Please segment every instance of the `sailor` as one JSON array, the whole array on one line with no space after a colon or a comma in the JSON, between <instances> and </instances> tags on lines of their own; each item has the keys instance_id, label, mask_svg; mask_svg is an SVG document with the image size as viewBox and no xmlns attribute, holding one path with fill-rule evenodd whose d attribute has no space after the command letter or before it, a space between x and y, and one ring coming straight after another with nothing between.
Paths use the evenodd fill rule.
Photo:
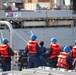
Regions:
<instances>
[{"instance_id":1,"label":"sailor","mask_svg":"<svg viewBox=\"0 0 76 75\"><path fill-rule=\"evenodd\" d=\"M31 41L30 39L26 45L24 52L24 55L27 56L28 56L27 62L28 64L27 68L36 68L40 66L40 58L39 57L41 53L41 51L37 41L36 42L37 36L34 34L31 35Z\"/></svg>"},{"instance_id":2,"label":"sailor","mask_svg":"<svg viewBox=\"0 0 76 75\"><path fill-rule=\"evenodd\" d=\"M0 45L0 54L1 60L2 70L5 71L10 71L11 69L11 56L14 56L14 53L10 47L8 43L9 42L7 38L4 38L3 40L3 44Z\"/></svg>"},{"instance_id":3,"label":"sailor","mask_svg":"<svg viewBox=\"0 0 76 75\"><path fill-rule=\"evenodd\" d=\"M72 57L73 63L72 66L73 64L73 69L75 69L76 71L76 41L75 39L75 44L72 48Z\"/></svg>"},{"instance_id":4,"label":"sailor","mask_svg":"<svg viewBox=\"0 0 76 75\"><path fill-rule=\"evenodd\" d=\"M56 68L57 61L59 53L60 53L61 49L60 45L57 43L57 39L55 38L51 38L50 42L51 40L50 47L46 52L46 53L43 54L43 56L48 57L49 66L55 68Z\"/></svg>"},{"instance_id":5,"label":"sailor","mask_svg":"<svg viewBox=\"0 0 76 75\"><path fill-rule=\"evenodd\" d=\"M41 66L47 66L46 59L42 54L41 56L40 54L40 58ZM43 55L44 53L45 53L47 49L46 48L44 45L44 41L40 41L39 46L40 44L40 48L42 52Z\"/></svg>"},{"instance_id":6,"label":"sailor","mask_svg":"<svg viewBox=\"0 0 76 75\"><path fill-rule=\"evenodd\" d=\"M70 69L72 69L72 59L70 54L70 50L71 50L69 46L65 46L62 53L61 51L59 57L58 55L58 60L57 65L59 68Z\"/></svg>"}]
</instances>

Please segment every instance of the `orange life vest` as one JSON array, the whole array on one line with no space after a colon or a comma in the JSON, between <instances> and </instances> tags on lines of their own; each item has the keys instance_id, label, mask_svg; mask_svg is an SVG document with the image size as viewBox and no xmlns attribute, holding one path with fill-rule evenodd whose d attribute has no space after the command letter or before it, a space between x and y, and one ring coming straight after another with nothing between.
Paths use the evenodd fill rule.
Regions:
<instances>
[{"instance_id":1,"label":"orange life vest","mask_svg":"<svg viewBox=\"0 0 76 75\"><path fill-rule=\"evenodd\" d=\"M9 46L7 45L9 44L2 44L0 47L0 53L1 57L6 57L4 58L10 57L10 55L8 51Z\"/></svg>"},{"instance_id":2,"label":"orange life vest","mask_svg":"<svg viewBox=\"0 0 76 75\"><path fill-rule=\"evenodd\" d=\"M66 61L66 59L71 55L69 53L61 52L59 56L58 57L58 61L57 66L60 67L61 67L65 69L69 69L70 67L70 66Z\"/></svg>"},{"instance_id":3,"label":"orange life vest","mask_svg":"<svg viewBox=\"0 0 76 75\"><path fill-rule=\"evenodd\" d=\"M32 41L30 40L27 44L28 49L28 53L32 54L36 54L37 52L36 45L39 43L36 41Z\"/></svg>"},{"instance_id":4,"label":"orange life vest","mask_svg":"<svg viewBox=\"0 0 76 75\"><path fill-rule=\"evenodd\" d=\"M53 42L53 45L52 43L50 47L52 48L52 53L49 57L49 58L53 58L58 56L60 52L61 48L59 44L55 43L55 45Z\"/></svg>"},{"instance_id":5,"label":"orange life vest","mask_svg":"<svg viewBox=\"0 0 76 75\"><path fill-rule=\"evenodd\" d=\"M76 44L72 49L72 60L76 59Z\"/></svg>"}]
</instances>

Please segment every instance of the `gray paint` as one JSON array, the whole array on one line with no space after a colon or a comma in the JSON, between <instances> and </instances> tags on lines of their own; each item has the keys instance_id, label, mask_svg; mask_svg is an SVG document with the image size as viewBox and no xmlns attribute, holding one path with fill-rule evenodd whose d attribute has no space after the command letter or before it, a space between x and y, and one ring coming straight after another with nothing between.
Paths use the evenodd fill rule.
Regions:
<instances>
[{"instance_id":1,"label":"gray paint","mask_svg":"<svg viewBox=\"0 0 76 75\"><path fill-rule=\"evenodd\" d=\"M0 0L0 1L4 2L8 2L17 3L21 3L25 1L26 0Z\"/></svg>"},{"instance_id":2,"label":"gray paint","mask_svg":"<svg viewBox=\"0 0 76 75\"><path fill-rule=\"evenodd\" d=\"M0 18L4 18L5 16L4 10L0 10Z\"/></svg>"},{"instance_id":3,"label":"gray paint","mask_svg":"<svg viewBox=\"0 0 76 75\"><path fill-rule=\"evenodd\" d=\"M72 17L76 18L76 14L75 13L74 15L72 10L42 10L28 11L24 10L26 11L10 11L13 12L18 12L19 13L18 17L6 17L5 14L6 12L2 10L0 10L0 15L1 13L0 18L11 18L9 19L14 18L26 18L24 19L29 18L46 18L47 17L52 19L53 18L62 18L60 17L71 19L71 17Z\"/></svg>"},{"instance_id":4,"label":"gray paint","mask_svg":"<svg viewBox=\"0 0 76 75\"><path fill-rule=\"evenodd\" d=\"M59 27L61 28L58 27L56 28L32 28L18 29L14 29L14 31L16 31L21 37L27 41L30 40L31 32L31 31L38 36L37 42L38 41L39 43L40 40L44 40L45 44L45 45L48 49L50 43L50 39L53 37L55 37L56 38L58 42L62 47L67 45L72 46L74 45L74 41L76 40L76 26L74 29L67 27ZM14 49L19 49L17 50L21 49L24 49L26 44L26 42L20 38L17 34L14 33L15 37L14 35ZM9 32L10 31L6 30L1 31L3 32L3 36L7 38L9 38Z\"/></svg>"}]
</instances>

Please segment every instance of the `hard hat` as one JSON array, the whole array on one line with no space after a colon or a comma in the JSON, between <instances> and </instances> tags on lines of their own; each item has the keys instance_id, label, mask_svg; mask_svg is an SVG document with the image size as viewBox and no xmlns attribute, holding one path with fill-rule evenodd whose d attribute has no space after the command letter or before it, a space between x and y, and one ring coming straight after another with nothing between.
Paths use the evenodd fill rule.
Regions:
<instances>
[{"instance_id":1,"label":"hard hat","mask_svg":"<svg viewBox=\"0 0 76 75\"><path fill-rule=\"evenodd\" d=\"M57 41L57 39L55 38L53 38L49 41L54 42L56 43Z\"/></svg>"},{"instance_id":2,"label":"hard hat","mask_svg":"<svg viewBox=\"0 0 76 75\"><path fill-rule=\"evenodd\" d=\"M63 51L68 53L69 51L70 53L70 49L71 50L69 46L65 46L63 50Z\"/></svg>"},{"instance_id":3,"label":"hard hat","mask_svg":"<svg viewBox=\"0 0 76 75\"><path fill-rule=\"evenodd\" d=\"M9 42L7 38L4 38L3 41L3 43L5 43Z\"/></svg>"},{"instance_id":4,"label":"hard hat","mask_svg":"<svg viewBox=\"0 0 76 75\"><path fill-rule=\"evenodd\" d=\"M32 33L31 38L33 40L37 39L37 37L34 33L33 35Z\"/></svg>"}]
</instances>

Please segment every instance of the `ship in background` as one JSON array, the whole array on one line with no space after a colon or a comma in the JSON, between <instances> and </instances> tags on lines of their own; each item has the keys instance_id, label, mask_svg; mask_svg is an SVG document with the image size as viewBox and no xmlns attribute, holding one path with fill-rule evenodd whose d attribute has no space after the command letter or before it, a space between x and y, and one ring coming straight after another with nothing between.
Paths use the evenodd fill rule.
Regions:
<instances>
[{"instance_id":1,"label":"ship in background","mask_svg":"<svg viewBox=\"0 0 76 75\"><path fill-rule=\"evenodd\" d=\"M0 0L0 21L5 21L6 21L10 22L14 30L14 34L12 43L10 42L9 42L11 47L11 43L12 44L12 48L14 51L15 52L14 59L12 62L12 71L6 72L0 72L1 75L35 75L33 74L38 75L66 75L64 74L71 75L75 75L76 73L72 70L66 71L62 69L63 70L58 70L54 68L52 69L49 67L41 67L34 69L23 69L23 71L18 71L18 60L20 55L21 55L25 48L26 43L27 43L30 38L31 34L35 33L38 37L38 42L42 40L45 42L45 47L49 48L50 40L53 37L57 38L58 43L63 47L67 45L71 46L71 48L74 44L75 39L76 41L76 0ZM0 43L2 42L2 38L5 37L9 39L11 42L11 40L10 36L13 35L9 32L11 32L11 28L10 31L8 27L5 23L3 24L0 22ZM66 2L67 1L69 2Z\"/></svg>"},{"instance_id":2,"label":"ship in background","mask_svg":"<svg viewBox=\"0 0 76 75\"><path fill-rule=\"evenodd\" d=\"M1 16L0 14L0 20L5 21L9 21L12 25L14 29L14 41L13 46L14 44L14 50L18 50L17 51L21 50L23 51L25 47L25 45L30 38L30 35L33 33L37 35L38 37L38 41L44 40L45 44L45 45L48 49L50 43L50 39L53 37L56 37L58 41L58 43L60 43L62 47L67 46L65 45L73 46L74 44L75 39L76 41L76 16L75 12L76 6L76 0L68 0L69 1L67 5L67 0L1 0L0 1L0 10L1 8L0 12ZM0 38L5 37L9 38L10 41L9 35L9 31L7 25L1 25L0 23L1 34Z\"/></svg>"}]
</instances>

